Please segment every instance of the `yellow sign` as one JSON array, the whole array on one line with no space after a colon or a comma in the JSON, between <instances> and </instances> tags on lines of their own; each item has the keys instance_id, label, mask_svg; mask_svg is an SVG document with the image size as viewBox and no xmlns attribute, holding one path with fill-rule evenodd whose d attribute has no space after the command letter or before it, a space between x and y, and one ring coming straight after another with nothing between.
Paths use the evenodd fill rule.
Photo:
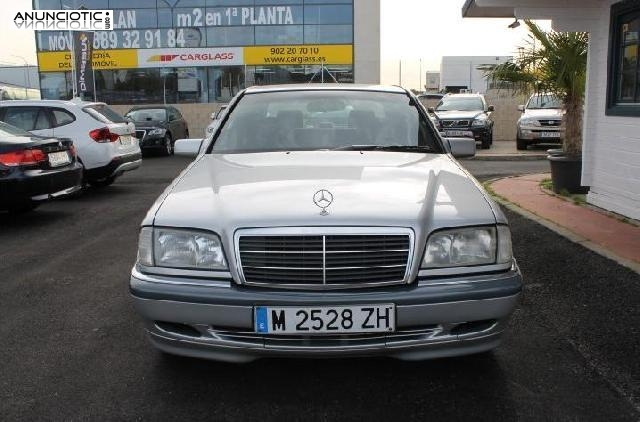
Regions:
<instances>
[{"instance_id":1,"label":"yellow sign","mask_svg":"<svg viewBox=\"0 0 640 422\"><path fill-rule=\"evenodd\" d=\"M345 65L352 64L353 60L353 45L295 45L293 46L268 46L244 47L244 63L247 65L315 65L319 64L336 65L340 64Z\"/></svg>"},{"instance_id":2,"label":"yellow sign","mask_svg":"<svg viewBox=\"0 0 640 422\"><path fill-rule=\"evenodd\" d=\"M138 57L137 50L133 49L114 49L112 50L95 50L92 55L92 62L94 69L99 70L136 68L138 65ZM42 52L38 53L38 58L39 68L41 72L47 72L68 71L72 69L72 56L70 52L66 51L60 52Z\"/></svg>"}]
</instances>

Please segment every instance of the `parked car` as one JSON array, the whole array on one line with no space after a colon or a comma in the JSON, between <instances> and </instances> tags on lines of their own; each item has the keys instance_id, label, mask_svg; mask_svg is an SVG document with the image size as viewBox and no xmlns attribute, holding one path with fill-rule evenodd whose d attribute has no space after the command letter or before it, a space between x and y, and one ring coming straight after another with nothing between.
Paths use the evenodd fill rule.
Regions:
<instances>
[{"instance_id":1,"label":"parked car","mask_svg":"<svg viewBox=\"0 0 640 422\"><path fill-rule=\"evenodd\" d=\"M519 106L518 109L523 113L517 123L517 150L526 150L528 145L543 143L561 143L564 136L564 131L562 125L562 121L564 113L562 101L553 95L541 93L532 95L526 105Z\"/></svg>"},{"instance_id":2,"label":"parked car","mask_svg":"<svg viewBox=\"0 0 640 422\"><path fill-rule=\"evenodd\" d=\"M494 110L494 106L487 104L483 95L479 94L451 94L444 97L436 107L430 111L434 112L438 121L439 129L443 131L445 136L449 137L464 136L471 136L478 142L480 142L483 149L489 149L493 142L493 131L494 123L490 116Z\"/></svg>"},{"instance_id":3,"label":"parked car","mask_svg":"<svg viewBox=\"0 0 640 422\"><path fill-rule=\"evenodd\" d=\"M209 137L216 129L221 121L228 106L225 104L220 107L217 111L211 114L211 122L205 130L205 138Z\"/></svg>"},{"instance_id":4,"label":"parked car","mask_svg":"<svg viewBox=\"0 0 640 422\"><path fill-rule=\"evenodd\" d=\"M417 95L418 100L424 105L427 109L436 107L445 95L441 93L423 93Z\"/></svg>"},{"instance_id":5,"label":"parked car","mask_svg":"<svg viewBox=\"0 0 640 422\"><path fill-rule=\"evenodd\" d=\"M72 141L67 139L49 138L36 136L16 127L0 122L0 211L23 212L35 209L42 201L71 194L81 189L83 166L77 161Z\"/></svg>"},{"instance_id":6,"label":"parked car","mask_svg":"<svg viewBox=\"0 0 640 422\"><path fill-rule=\"evenodd\" d=\"M125 114L125 118L130 120L135 124L136 134L142 150L153 149L159 150L166 155L172 155L175 140L189 137L189 131L187 122L177 108L170 106L136 106L131 109Z\"/></svg>"},{"instance_id":7,"label":"parked car","mask_svg":"<svg viewBox=\"0 0 640 422\"><path fill-rule=\"evenodd\" d=\"M134 124L126 122L122 116L103 103L87 102L76 100L69 101L55 100L0 101L0 120L36 135L47 137L69 138L73 141L79 160L84 167L83 177L85 182L97 187L107 186L126 171L133 170L141 165L141 152L135 134Z\"/></svg>"},{"instance_id":8,"label":"parked car","mask_svg":"<svg viewBox=\"0 0 640 422\"><path fill-rule=\"evenodd\" d=\"M175 153L196 158L150 209L142 223L137 261L131 273L130 288L136 310L142 315L153 345L167 353L244 363L262 356L313 357L360 355L385 355L412 360L484 352L497 346L522 290L522 277L512 255L510 233L505 216L477 181L453 158L476 153L473 139L442 139L415 97L403 88L332 84L258 87L246 88L235 97L221 129L208 139L178 140Z\"/></svg>"}]
</instances>

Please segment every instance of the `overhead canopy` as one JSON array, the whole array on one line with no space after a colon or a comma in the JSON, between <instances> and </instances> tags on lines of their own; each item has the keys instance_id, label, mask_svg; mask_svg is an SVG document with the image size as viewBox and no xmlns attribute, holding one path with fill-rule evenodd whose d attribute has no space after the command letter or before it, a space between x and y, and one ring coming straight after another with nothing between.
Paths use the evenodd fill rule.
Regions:
<instances>
[{"instance_id":1,"label":"overhead canopy","mask_svg":"<svg viewBox=\"0 0 640 422\"><path fill-rule=\"evenodd\" d=\"M462 16L466 18L515 18L514 7L484 7L478 6L475 0L466 0L464 5L462 9Z\"/></svg>"}]
</instances>

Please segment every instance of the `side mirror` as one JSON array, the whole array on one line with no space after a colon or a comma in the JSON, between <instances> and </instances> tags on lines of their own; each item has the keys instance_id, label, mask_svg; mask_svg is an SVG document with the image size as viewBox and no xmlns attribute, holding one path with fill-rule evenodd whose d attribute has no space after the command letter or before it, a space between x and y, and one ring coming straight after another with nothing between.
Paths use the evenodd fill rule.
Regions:
<instances>
[{"instance_id":1,"label":"side mirror","mask_svg":"<svg viewBox=\"0 0 640 422\"><path fill-rule=\"evenodd\" d=\"M217 115L216 111L215 113L214 111L212 114L211 112L210 118L211 120L215 120Z\"/></svg>"},{"instance_id":2,"label":"side mirror","mask_svg":"<svg viewBox=\"0 0 640 422\"><path fill-rule=\"evenodd\" d=\"M203 139L180 139L175 142L174 149L175 155L195 158L198 155Z\"/></svg>"},{"instance_id":3,"label":"side mirror","mask_svg":"<svg viewBox=\"0 0 640 422\"><path fill-rule=\"evenodd\" d=\"M495 106L493 105L489 105L488 107L488 111L490 112L494 112L495 110Z\"/></svg>"},{"instance_id":4,"label":"side mirror","mask_svg":"<svg viewBox=\"0 0 640 422\"><path fill-rule=\"evenodd\" d=\"M435 108L433 107L428 107L428 112L431 113L435 113Z\"/></svg>"},{"instance_id":5,"label":"side mirror","mask_svg":"<svg viewBox=\"0 0 640 422\"><path fill-rule=\"evenodd\" d=\"M517 111L524 112L525 110L525 106L523 105L518 105L517 109L519 110Z\"/></svg>"},{"instance_id":6,"label":"side mirror","mask_svg":"<svg viewBox=\"0 0 640 422\"><path fill-rule=\"evenodd\" d=\"M448 141L450 153L456 158L474 157L476 154L476 144L475 139L471 138L445 138L446 143Z\"/></svg>"}]
</instances>

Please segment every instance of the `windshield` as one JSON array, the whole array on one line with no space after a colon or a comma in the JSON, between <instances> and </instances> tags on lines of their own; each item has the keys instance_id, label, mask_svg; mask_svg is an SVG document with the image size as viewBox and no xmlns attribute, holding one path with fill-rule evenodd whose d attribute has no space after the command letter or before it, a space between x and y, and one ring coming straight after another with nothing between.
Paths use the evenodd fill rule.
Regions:
<instances>
[{"instance_id":1,"label":"windshield","mask_svg":"<svg viewBox=\"0 0 640 422\"><path fill-rule=\"evenodd\" d=\"M529 109L557 109L562 108L562 102L557 97L549 95L538 95L532 97L529 101L526 108Z\"/></svg>"},{"instance_id":2,"label":"windshield","mask_svg":"<svg viewBox=\"0 0 640 422\"><path fill-rule=\"evenodd\" d=\"M484 103L480 98L476 97L459 97L451 96L449 97L444 97L440 102L436 108L437 111L484 111Z\"/></svg>"},{"instance_id":3,"label":"windshield","mask_svg":"<svg viewBox=\"0 0 640 422\"><path fill-rule=\"evenodd\" d=\"M4 122L0 122L0 137L29 137L34 136L29 133L17 127L11 125Z\"/></svg>"},{"instance_id":4,"label":"windshield","mask_svg":"<svg viewBox=\"0 0 640 422\"><path fill-rule=\"evenodd\" d=\"M153 108L148 109L136 109L130 111L125 115L134 121L166 121L167 117L166 109Z\"/></svg>"},{"instance_id":5,"label":"windshield","mask_svg":"<svg viewBox=\"0 0 640 422\"><path fill-rule=\"evenodd\" d=\"M409 97L403 93L388 93L368 91L302 91L254 93L245 95L231 112L212 148L212 153L258 152L331 149L347 149L351 147L393 146L420 147L439 153L441 149L434 133Z\"/></svg>"}]
</instances>

